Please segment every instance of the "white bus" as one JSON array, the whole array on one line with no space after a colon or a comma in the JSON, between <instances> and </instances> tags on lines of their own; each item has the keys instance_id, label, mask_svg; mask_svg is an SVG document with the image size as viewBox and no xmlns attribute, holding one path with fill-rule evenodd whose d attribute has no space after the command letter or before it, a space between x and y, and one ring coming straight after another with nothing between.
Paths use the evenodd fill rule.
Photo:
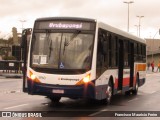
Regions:
<instances>
[{"instance_id":1,"label":"white bus","mask_svg":"<svg viewBox=\"0 0 160 120\"><path fill-rule=\"evenodd\" d=\"M80 18L64 17L53 17L49 18L40 18L35 20L30 43L29 48L27 70L27 77L25 77L23 86L26 87L28 93L32 95L41 95L46 96L54 102L59 102L61 97L78 98L83 98L99 100L108 103L112 100L111 99L112 95L119 93L133 94L137 94L138 88L145 83L146 73L146 45L145 40L134 36L129 34L125 32L93 19Z\"/></svg>"}]
</instances>

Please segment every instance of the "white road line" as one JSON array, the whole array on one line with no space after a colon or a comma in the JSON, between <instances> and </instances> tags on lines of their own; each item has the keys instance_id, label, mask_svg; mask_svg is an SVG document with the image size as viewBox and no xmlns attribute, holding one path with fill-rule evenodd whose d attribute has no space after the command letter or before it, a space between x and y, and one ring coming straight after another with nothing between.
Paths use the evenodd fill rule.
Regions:
<instances>
[{"instance_id":1,"label":"white road line","mask_svg":"<svg viewBox=\"0 0 160 120\"><path fill-rule=\"evenodd\" d=\"M127 101L130 102L137 100L139 98L134 98L134 99Z\"/></svg>"},{"instance_id":2,"label":"white road line","mask_svg":"<svg viewBox=\"0 0 160 120\"><path fill-rule=\"evenodd\" d=\"M101 113L105 111L108 111L108 109L103 109L103 110L93 113L89 115L88 116L92 117Z\"/></svg>"},{"instance_id":3,"label":"white road line","mask_svg":"<svg viewBox=\"0 0 160 120\"><path fill-rule=\"evenodd\" d=\"M151 91L150 94L153 94L157 92L158 91Z\"/></svg>"},{"instance_id":4,"label":"white road line","mask_svg":"<svg viewBox=\"0 0 160 120\"><path fill-rule=\"evenodd\" d=\"M3 109L7 109L5 110L10 109L11 109L20 107L28 105L29 104L20 104L22 105L13 106L5 108Z\"/></svg>"}]
</instances>

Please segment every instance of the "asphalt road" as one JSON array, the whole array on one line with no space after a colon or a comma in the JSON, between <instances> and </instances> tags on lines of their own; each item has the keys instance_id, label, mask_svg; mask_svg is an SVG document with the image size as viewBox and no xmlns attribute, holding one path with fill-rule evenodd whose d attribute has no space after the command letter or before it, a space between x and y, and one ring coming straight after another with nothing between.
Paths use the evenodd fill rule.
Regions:
<instances>
[{"instance_id":1,"label":"asphalt road","mask_svg":"<svg viewBox=\"0 0 160 120\"><path fill-rule=\"evenodd\" d=\"M108 116L114 114L115 116L116 112L110 112L113 111L117 111L117 114L119 114L119 112L124 111L141 111L139 112L147 111L151 114L151 111L160 111L160 77L160 73L149 73L151 74L147 74L147 79L145 85L139 88L139 90L138 95L134 96L132 95L128 96L122 95L117 95L113 97L112 102L109 106L100 104L101 103L94 102L96 103L90 103L84 100L78 99L80 100L74 100L66 98L62 98L60 102L60 104L56 104L52 103L51 102L50 100L42 96L32 96L22 92L22 79L15 79L0 77L0 110L3 111L16 111L20 112L25 111L34 111L38 112L46 111L41 114L44 116L48 116L47 118L43 117L44 118L2 118L5 120L12 119L19 120L23 119L24 120L40 120L45 119L49 120L54 118L55 119L66 119L70 120L74 119L83 119L87 120L93 119L100 120L105 119L115 120L113 119L120 120L130 120L134 119L143 120L155 120L155 119L159 120L160 118L160 117L110 117ZM48 117L51 116L53 117Z\"/></svg>"}]
</instances>

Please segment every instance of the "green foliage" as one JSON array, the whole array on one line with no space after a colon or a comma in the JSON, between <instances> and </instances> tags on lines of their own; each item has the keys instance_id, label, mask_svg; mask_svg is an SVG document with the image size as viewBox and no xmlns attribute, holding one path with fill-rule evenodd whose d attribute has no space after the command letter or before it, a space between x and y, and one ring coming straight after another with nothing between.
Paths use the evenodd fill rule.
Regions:
<instances>
[{"instance_id":1,"label":"green foliage","mask_svg":"<svg viewBox=\"0 0 160 120\"><path fill-rule=\"evenodd\" d=\"M7 44L7 40L1 38L0 41L0 45L3 46L1 45L5 46Z\"/></svg>"},{"instance_id":2,"label":"green foliage","mask_svg":"<svg viewBox=\"0 0 160 120\"><path fill-rule=\"evenodd\" d=\"M4 50L0 49L0 55L4 55L5 54Z\"/></svg>"},{"instance_id":3,"label":"green foliage","mask_svg":"<svg viewBox=\"0 0 160 120\"><path fill-rule=\"evenodd\" d=\"M0 42L1 46L4 45L4 46L8 45L12 45L13 43L13 38L11 37L9 38L8 39L8 40L1 38L0 37Z\"/></svg>"},{"instance_id":4,"label":"green foliage","mask_svg":"<svg viewBox=\"0 0 160 120\"><path fill-rule=\"evenodd\" d=\"M11 46L13 45L13 38L11 37L9 38L8 39L8 40L1 38L0 39L0 55L5 57L1 57L5 60L15 60L15 57L11 56L8 56L8 54L11 50Z\"/></svg>"},{"instance_id":5,"label":"green foliage","mask_svg":"<svg viewBox=\"0 0 160 120\"><path fill-rule=\"evenodd\" d=\"M1 58L4 60L15 60L17 59L13 56L5 56Z\"/></svg>"}]
</instances>

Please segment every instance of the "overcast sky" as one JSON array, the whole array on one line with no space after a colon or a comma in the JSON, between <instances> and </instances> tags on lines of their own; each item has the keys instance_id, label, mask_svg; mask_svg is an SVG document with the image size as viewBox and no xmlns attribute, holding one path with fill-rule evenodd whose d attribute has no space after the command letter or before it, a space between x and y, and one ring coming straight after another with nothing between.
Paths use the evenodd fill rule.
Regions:
<instances>
[{"instance_id":1,"label":"overcast sky","mask_svg":"<svg viewBox=\"0 0 160 120\"><path fill-rule=\"evenodd\" d=\"M35 19L41 17L67 16L94 18L125 31L127 31L127 4L123 3L125 1L131 1L129 0L0 0L0 38L8 35L12 33L11 32L12 27L16 27L18 30L18 32L21 32L22 24L19 20L26 20L23 25L24 28L32 27ZM141 19L141 37L146 38L153 38L155 34L155 38L160 37L159 34L156 34L160 27L160 0L131 0L135 2L131 4L130 5L130 32L135 35L137 35L137 29L135 25L136 25L140 24L138 23L139 19L135 16L140 15L138 16L143 16L145 17Z\"/></svg>"}]
</instances>

